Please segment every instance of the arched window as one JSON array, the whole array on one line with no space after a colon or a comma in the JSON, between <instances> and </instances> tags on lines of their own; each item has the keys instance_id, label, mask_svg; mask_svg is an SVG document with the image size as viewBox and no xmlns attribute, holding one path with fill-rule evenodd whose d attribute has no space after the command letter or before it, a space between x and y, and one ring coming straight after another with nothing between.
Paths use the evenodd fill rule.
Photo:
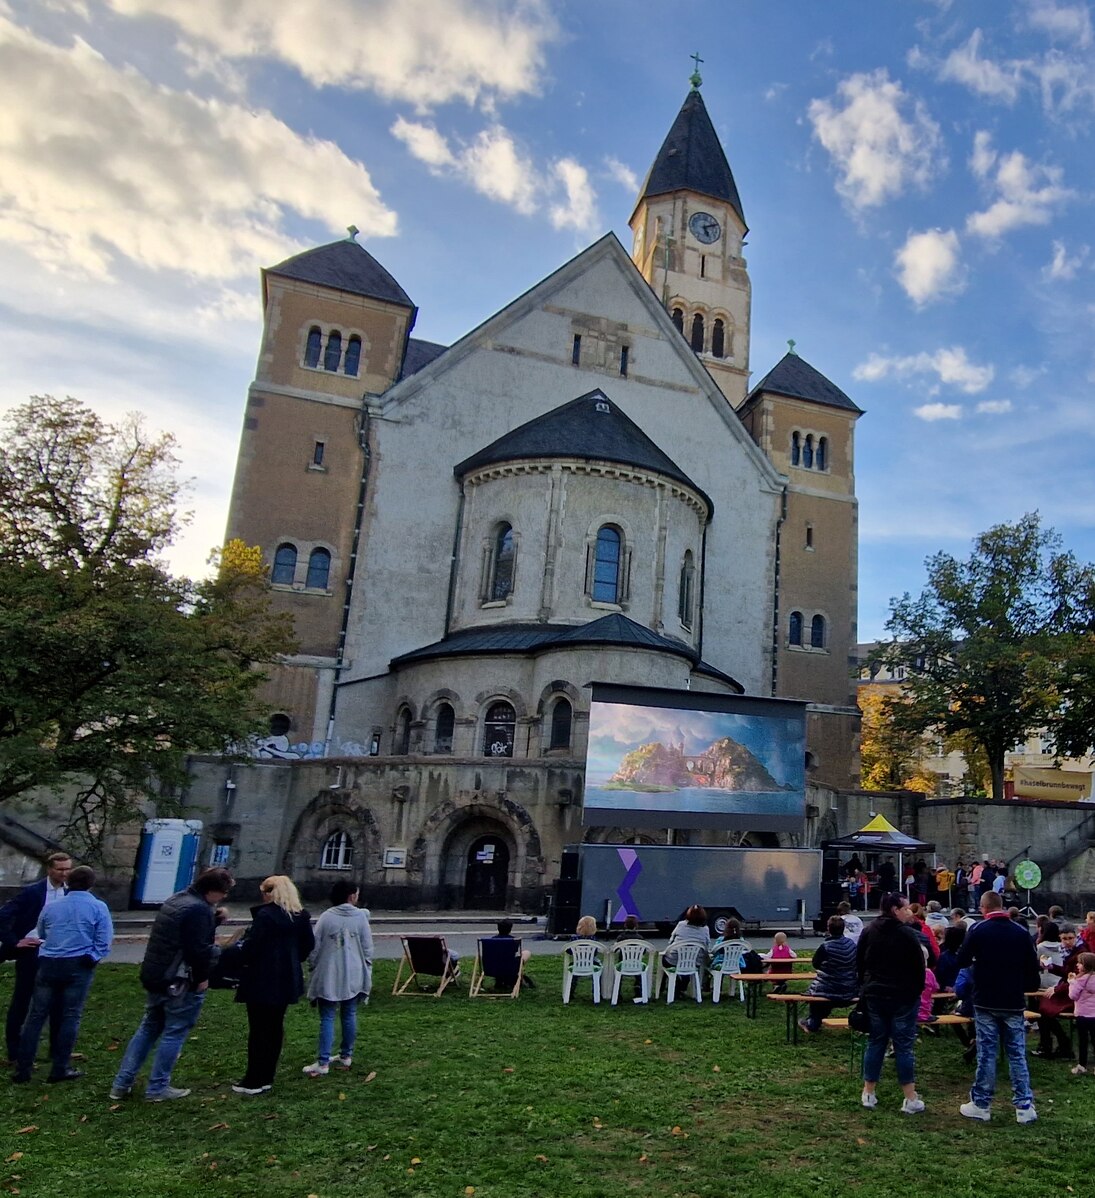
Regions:
<instances>
[{"instance_id":1,"label":"arched window","mask_svg":"<svg viewBox=\"0 0 1095 1198\"><path fill-rule=\"evenodd\" d=\"M321 869L348 870L352 868L353 862L353 842L346 831L341 830L330 835L323 845L320 865Z\"/></svg>"},{"instance_id":2,"label":"arched window","mask_svg":"<svg viewBox=\"0 0 1095 1198\"><path fill-rule=\"evenodd\" d=\"M811 623L810 643L812 648L821 649L825 648L825 621L822 615L818 614L813 616Z\"/></svg>"},{"instance_id":3,"label":"arched window","mask_svg":"<svg viewBox=\"0 0 1095 1198\"><path fill-rule=\"evenodd\" d=\"M305 365L313 368L318 367L322 345L322 332L318 326L313 326L309 331L307 339L305 357Z\"/></svg>"},{"instance_id":4,"label":"arched window","mask_svg":"<svg viewBox=\"0 0 1095 1198\"><path fill-rule=\"evenodd\" d=\"M331 561L331 553L324 548L317 548L311 551L309 558L306 585L309 589L317 589L326 590L328 585Z\"/></svg>"},{"instance_id":5,"label":"arched window","mask_svg":"<svg viewBox=\"0 0 1095 1198\"><path fill-rule=\"evenodd\" d=\"M712 336L711 352L713 356L720 359L725 357L725 326L724 321L720 318L716 318L713 323Z\"/></svg>"},{"instance_id":6,"label":"arched window","mask_svg":"<svg viewBox=\"0 0 1095 1198\"><path fill-rule=\"evenodd\" d=\"M559 699L552 710L551 719L549 749L565 749L570 748L572 717L572 708L570 702L565 699Z\"/></svg>"},{"instance_id":7,"label":"arched window","mask_svg":"<svg viewBox=\"0 0 1095 1198\"><path fill-rule=\"evenodd\" d=\"M342 343L341 334L337 331L331 331L328 336L324 359L324 369L331 372L337 372L340 364Z\"/></svg>"},{"instance_id":8,"label":"arched window","mask_svg":"<svg viewBox=\"0 0 1095 1198\"><path fill-rule=\"evenodd\" d=\"M355 335L349 338L347 346L344 364L344 373L349 376L357 376L359 371L361 350L361 338Z\"/></svg>"},{"instance_id":9,"label":"arched window","mask_svg":"<svg viewBox=\"0 0 1095 1198\"><path fill-rule=\"evenodd\" d=\"M516 716L513 706L506 702L498 702L491 705L487 712L484 731L484 755L490 757L513 757L514 751Z\"/></svg>"},{"instance_id":10,"label":"arched window","mask_svg":"<svg viewBox=\"0 0 1095 1198\"><path fill-rule=\"evenodd\" d=\"M704 318L702 314L696 313L692 319L690 343L693 351L697 353L702 353L704 349Z\"/></svg>"},{"instance_id":11,"label":"arched window","mask_svg":"<svg viewBox=\"0 0 1095 1198\"><path fill-rule=\"evenodd\" d=\"M283 543L277 547L271 577L271 583L279 585L292 585L295 578L297 559L297 551L295 546L289 543Z\"/></svg>"},{"instance_id":12,"label":"arched window","mask_svg":"<svg viewBox=\"0 0 1095 1198\"><path fill-rule=\"evenodd\" d=\"M800 465L801 455L801 439L798 431L793 431L791 439L791 465L796 466Z\"/></svg>"},{"instance_id":13,"label":"arched window","mask_svg":"<svg viewBox=\"0 0 1095 1198\"><path fill-rule=\"evenodd\" d=\"M622 538L619 530L610 524L599 528L595 548L593 578L591 595L596 602L618 603L620 594L620 574Z\"/></svg>"},{"instance_id":14,"label":"arched window","mask_svg":"<svg viewBox=\"0 0 1095 1198\"><path fill-rule=\"evenodd\" d=\"M789 644L796 646L802 646L803 640L803 617L801 612L797 611L791 611L789 621L789 635L788 633Z\"/></svg>"},{"instance_id":15,"label":"arched window","mask_svg":"<svg viewBox=\"0 0 1095 1198\"><path fill-rule=\"evenodd\" d=\"M677 330L683 334L684 330L684 313L682 309L678 307L673 309L672 314L672 321Z\"/></svg>"},{"instance_id":16,"label":"arched window","mask_svg":"<svg viewBox=\"0 0 1095 1198\"><path fill-rule=\"evenodd\" d=\"M498 526L495 535L493 569L489 598L493 601L503 601L513 592L515 547L512 528L507 522Z\"/></svg>"},{"instance_id":17,"label":"arched window","mask_svg":"<svg viewBox=\"0 0 1095 1198\"><path fill-rule=\"evenodd\" d=\"M809 469L813 467L814 451L814 443L812 434L808 434L805 438L803 449L803 459L802 463L804 468Z\"/></svg>"},{"instance_id":18,"label":"arched window","mask_svg":"<svg viewBox=\"0 0 1095 1198\"><path fill-rule=\"evenodd\" d=\"M434 752L440 754L452 754L455 719L454 707L447 703L442 703L437 707L434 746Z\"/></svg>"},{"instance_id":19,"label":"arched window","mask_svg":"<svg viewBox=\"0 0 1095 1198\"><path fill-rule=\"evenodd\" d=\"M405 755L409 753L410 749L412 716L409 708L403 706L397 716L393 752L398 755Z\"/></svg>"},{"instance_id":20,"label":"arched window","mask_svg":"<svg viewBox=\"0 0 1095 1198\"><path fill-rule=\"evenodd\" d=\"M694 562L691 550L686 550L680 573L678 611L680 622L686 628L691 628L692 622L694 584Z\"/></svg>"},{"instance_id":21,"label":"arched window","mask_svg":"<svg viewBox=\"0 0 1095 1198\"><path fill-rule=\"evenodd\" d=\"M827 469L827 437L820 437L817 443L815 463L817 469L823 471Z\"/></svg>"}]
</instances>

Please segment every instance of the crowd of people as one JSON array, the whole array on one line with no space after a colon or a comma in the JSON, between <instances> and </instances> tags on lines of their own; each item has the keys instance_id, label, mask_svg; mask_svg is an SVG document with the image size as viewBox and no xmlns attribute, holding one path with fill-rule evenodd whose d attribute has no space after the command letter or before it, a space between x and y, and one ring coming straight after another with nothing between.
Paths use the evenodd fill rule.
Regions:
<instances>
[{"instance_id":1,"label":"crowd of people","mask_svg":"<svg viewBox=\"0 0 1095 1198\"><path fill-rule=\"evenodd\" d=\"M992 857L966 863L960 860L952 867L942 863L931 867L921 858L904 862L899 880L896 864L890 859L884 859L873 872L867 870L856 853L841 868L841 884L853 909L868 910L872 897L900 890L910 902L918 902L923 906L931 900L976 912L983 894L991 890L1003 897L1012 896L1018 891L1016 881L1009 873L1007 863Z\"/></svg>"}]
</instances>

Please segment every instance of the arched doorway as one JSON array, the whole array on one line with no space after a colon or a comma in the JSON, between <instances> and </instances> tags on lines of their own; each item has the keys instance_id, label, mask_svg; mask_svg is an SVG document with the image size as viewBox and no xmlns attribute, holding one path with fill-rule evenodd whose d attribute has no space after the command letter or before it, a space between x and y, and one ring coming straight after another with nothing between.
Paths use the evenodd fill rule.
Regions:
<instances>
[{"instance_id":1,"label":"arched doorway","mask_svg":"<svg viewBox=\"0 0 1095 1198\"><path fill-rule=\"evenodd\" d=\"M510 857L509 850L503 839L495 835L477 837L469 847L467 853L463 904L465 908L501 910L505 909Z\"/></svg>"}]
</instances>

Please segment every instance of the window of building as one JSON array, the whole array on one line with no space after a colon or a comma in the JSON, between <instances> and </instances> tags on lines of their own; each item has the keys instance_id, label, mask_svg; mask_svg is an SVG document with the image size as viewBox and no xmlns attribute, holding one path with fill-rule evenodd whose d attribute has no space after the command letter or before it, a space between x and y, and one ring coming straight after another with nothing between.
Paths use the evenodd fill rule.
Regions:
<instances>
[{"instance_id":1,"label":"window of building","mask_svg":"<svg viewBox=\"0 0 1095 1198\"><path fill-rule=\"evenodd\" d=\"M347 346L344 364L344 373L349 376L357 376L359 372L361 351L361 338L355 335L349 338Z\"/></svg>"},{"instance_id":2,"label":"window of building","mask_svg":"<svg viewBox=\"0 0 1095 1198\"><path fill-rule=\"evenodd\" d=\"M788 634L789 644L795 646L802 646L803 640L803 617L801 612L797 611L791 611L789 621L789 632Z\"/></svg>"},{"instance_id":3,"label":"window of building","mask_svg":"<svg viewBox=\"0 0 1095 1198\"><path fill-rule=\"evenodd\" d=\"M629 361L629 347L625 345L621 347L620 356L620 375L627 378Z\"/></svg>"},{"instance_id":4,"label":"window of building","mask_svg":"<svg viewBox=\"0 0 1095 1198\"><path fill-rule=\"evenodd\" d=\"M801 455L801 439L799 431L793 431L791 439L791 465L796 466L800 465Z\"/></svg>"},{"instance_id":5,"label":"window of building","mask_svg":"<svg viewBox=\"0 0 1095 1198\"><path fill-rule=\"evenodd\" d=\"M725 357L725 322L720 318L716 318L713 324L711 352L714 357L719 358Z\"/></svg>"},{"instance_id":6,"label":"window of building","mask_svg":"<svg viewBox=\"0 0 1095 1198\"><path fill-rule=\"evenodd\" d=\"M506 702L496 702L488 709L485 721L484 738L484 755L490 757L512 757L514 753L516 715L513 706Z\"/></svg>"},{"instance_id":7,"label":"window of building","mask_svg":"<svg viewBox=\"0 0 1095 1198\"><path fill-rule=\"evenodd\" d=\"M304 363L307 367L316 368L319 364L322 346L322 330L314 325L309 331L307 339Z\"/></svg>"},{"instance_id":8,"label":"window of building","mask_svg":"<svg viewBox=\"0 0 1095 1198\"><path fill-rule=\"evenodd\" d=\"M276 713L270 716L269 725L269 734L274 737L287 736L291 728L291 721L289 716L284 713Z\"/></svg>"},{"instance_id":9,"label":"window of building","mask_svg":"<svg viewBox=\"0 0 1095 1198\"><path fill-rule=\"evenodd\" d=\"M331 561L331 553L324 548L317 548L311 551L309 558L306 585L310 589L326 590L328 585Z\"/></svg>"},{"instance_id":10,"label":"window of building","mask_svg":"<svg viewBox=\"0 0 1095 1198\"><path fill-rule=\"evenodd\" d=\"M393 752L398 755L407 755L410 750L412 715L408 707L400 707L397 716Z\"/></svg>"},{"instance_id":11,"label":"window of building","mask_svg":"<svg viewBox=\"0 0 1095 1198\"><path fill-rule=\"evenodd\" d=\"M573 336L572 349L572 364L576 366L580 364L581 352L581 335L576 334Z\"/></svg>"},{"instance_id":12,"label":"window of building","mask_svg":"<svg viewBox=\"0 0 1095 1198\"><path fill-rule=\"evenodd\" d=\"M452 754L455 720L455 715L453 707L447 703L442 703L437 707L434 748L434 752L440 754Z\"/></svg>"},{"instance_id":13,"label":"window of building","mask_svg":"<svg viewBox=\"0 0 1095 1198\"><path fill-rule=\"evenodd\" d=\"M353 843L347 832L340 830L330 835L323 845L320 865L320 869L341 870L350 870L353 865Z\"/></svg>"},{"instance_id":14,"label":"window of building","mask_svg":"<svg viewBox=\"0 0 1095 1198\"><path fill-rule=\"evenodd\" d=\"M684 313L682 309L678 307L673 309L671 316L672 321L677 330L683 335L684 329Z\"/></svg>"},{"instance_id":15,"label":"window of building","mask_svg":"<svg viewBox=\"0 0 1095 1198\"><path fill-rule=\"evenodd\" d=\"M697 353L702 353L704 349L704 318L702 314L696 313L693 317L691 325L691 331L690 342L692 350Z\"/></svg>"},{"instance_id":16,"label":"window of building","mask_svg":"<svg viewBox=\"0 0 1095 1198\"><path fill-rule=\"evenodd\" d=\"M706 256L701 254L700 257L700 277L701 279L706 277Z\"/></svg>"},{"instance_id":17,"label":"window of building","mask_svg":"<svg viewBox=\"0 0 1095 1198\"><path fill-rule=\"evenodd\" d=\"M817 442L816 457L815 465L817 469L823 471L827 469L828 459L827 437L820 437Z\"/></svg>"},{"instance_id":18,"label":"window of building","mask_svg":"<svg viewBox=\"0 0 1095 1198\"><path fill-rule=\"evenodd\" d=\"M823 616L819 615L814 615L811 622L811 626L810 643L812 648L821 649L825 648L825 621Z\"/></svg>"},{"instance_id":19,"label":"window of building","mask_svg":"<svg viewBox=\"0 0 1095 1198\"><path fill-rule=\"evenodd\" d=\"M804 468L809 469L813 468L814 454L814 440L812 434L807 434L803 443L802 464Z\"/></svg>"},{"instance_id":20,"label":"window of building","mask_svg":"<svg viewBox=\"0 0 1095 1198\"><path fill-rule=\"evenodd\" d=\"M341 361L342 337L338 331L331 331L328 336L324 358L324 370L331 372L337 372Z\"/></svg>"},{"instance_id":21,"label":"window of building","mask_svg":"<svg viewBox=\"0 0 1095 1198\"><path fill-rule=\"evenodd\" d=\"M592 588L591 595L596 602L619 603L620 588L622 536L618 528L606 524L599 529L595 546Z\"/></svg>"},{"instance_id":22,"label":"window of building","mask_svg":"<svg viewBox=\"0 0 1095 1198\"><path fill-rule=\"evenodd\" d=\"M805 527L805 548L811 551L814 547L814 540L813 536L814 530L812 524L807 523Z\"/></svg>"},{"instance_id":23,"label":"window of building","mask_svg":"<svg viewBox=\"0 0 1095 1198\"><path fill-rule=\"evenodd\" d=\"M493 570L490 592L490 601L503 601L513 592L514 575L515 547L512 527L508 524L501 524L495 534Z\"/></svg>"},{"instance_id":24,"label":"window of building","mask_svg":"<svg viewBox=\"0 0 1095 1198\"><path fill-rule=\"evenodd\" d=\"M551 719L549 749L566 749L570 748L572 719L572 708L570 702L565 699L559 699L552 708Z\"/></svg>"},{"instance_id":25,"label":"window of building","mask_svg":"<svg viewBox=\"0 0 1095 1198\"><path fill-rule=\"evenodd\" d=\"M691 628L692 624L693 597L694 587L694 562L691 550L687 550L680 570L678 612L680 621L685 628Z\"/></svg>"},{"instance_id":26,"label":"window of building","mask_svg":"<svg viewBox=\"0 0 1095 1198\"><path fill-rule=\"evenodd\" d=\"M316 467L322 467L324 462L325 450L325 442L317 440L314 443L312 465Z\"/></svg>"},{"instance_id":27,"label":"window of building","mask_svg":"<svg viewBox=\"0 0 1095 1198\"><path fill-rule=\"evenodd\" d=\"M297 559L297 549L292 543L282 543L276 550L271 577L271 583L278 585L292 585L295 578Z\"/></svg>"}]
</instances>

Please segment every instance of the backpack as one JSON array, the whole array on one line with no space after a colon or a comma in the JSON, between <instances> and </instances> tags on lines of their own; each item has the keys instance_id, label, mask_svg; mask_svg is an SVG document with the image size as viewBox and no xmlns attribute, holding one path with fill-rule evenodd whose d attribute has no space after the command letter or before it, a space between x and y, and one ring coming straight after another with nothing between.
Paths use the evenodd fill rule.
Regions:
<instances>
[{"instance_id":1,"label":"backpack","mask_svg":"<svg viewBox=\"0 0 1095 1198\"><path fill-rule=\"evenodd\" d=\"M742 955L740 966L740 972L751 974L759 974L765 972L765 962L759 953L755 949L750 949Z\"/></svg>"}]
</instances>

